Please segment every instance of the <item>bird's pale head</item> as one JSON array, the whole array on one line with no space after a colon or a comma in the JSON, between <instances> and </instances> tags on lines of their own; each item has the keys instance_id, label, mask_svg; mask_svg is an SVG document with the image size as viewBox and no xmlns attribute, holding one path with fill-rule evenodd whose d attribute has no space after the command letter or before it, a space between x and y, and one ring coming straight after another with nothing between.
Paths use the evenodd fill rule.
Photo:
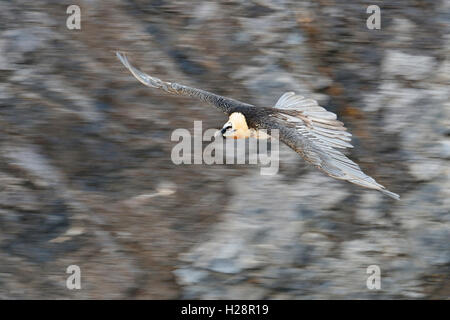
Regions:
<instances>
[{"instance_id":1,"label":"bird's pale head","mask_svg":"<svg viewBox=\"0 0 450 320\"><path fill-rule=\"evenodd\" d=\"M219 132L221 133L224 138L230 138L239 139L246 138L250 137L250 131L247 124L245 117L242 113L235 112L230 115L229 120L223 127Z\"/></svg>"}]
</instances>

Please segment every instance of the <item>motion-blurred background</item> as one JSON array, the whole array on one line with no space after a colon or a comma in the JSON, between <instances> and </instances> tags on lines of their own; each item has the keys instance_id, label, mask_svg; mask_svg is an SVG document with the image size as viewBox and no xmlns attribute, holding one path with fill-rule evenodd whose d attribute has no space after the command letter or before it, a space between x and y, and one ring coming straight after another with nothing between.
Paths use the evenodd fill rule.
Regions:
<instances>
[{"instance_id":1,"label":"motion-blurred background","mask_svg":"<svg viewBox=\"0 0 450 320\"><path fill-rule=\"evenodd\" d=\"M108 298L151 299L195 298L248 299L448 298L450 294L450 169L450 71L449 1L300 1L288 0L172 1L166 0L72 1L0 1L0 299ZM215 165L174 165L171 161L171 132L178 128L193 129L193 120L202 120L204 129L221 127L227 116L196 100L170 96L139 84L115 57L114 50L126 51L132 62L150 74L262 106L272 106L286 90L314 98L339 116L353 134L354 146L349 156L360 164L363 170L403 198L396 202L380 194L329 178L303 162L293 151L282 144L279 175L261 176L259 166ZM77 264L81 269L81 290L66 289L66 267ZM67 7L73 3L81 7L81 30L66 29ZM381 7L381 30L368 30L366 8L373 3ZM381 290L368 290L366 268L377 264L381 270Z\"/></svg>"}]
</instances>

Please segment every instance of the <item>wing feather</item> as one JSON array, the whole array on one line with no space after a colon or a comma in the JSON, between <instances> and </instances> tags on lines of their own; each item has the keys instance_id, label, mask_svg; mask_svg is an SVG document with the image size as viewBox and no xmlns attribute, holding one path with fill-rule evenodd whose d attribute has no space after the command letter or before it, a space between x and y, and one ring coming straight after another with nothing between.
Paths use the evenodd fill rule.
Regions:
<instances>
[{"instance_id":1,"label":"wing feather","mask_svg":"<svg viewBox=\"0 0 450 320\"><path fill-rule=\"evenodd\" d=\"M301 155L307 161L313 164L322 171L334 178L348 181L363 187L377 190L394 199L399 199L398 195L387 190L372 178L364 173L357 164L343 154L340 150L354 147L349 143L351 140L351 133L347 132L342 122L338 121L336 115L320 106L315 100L305 98L292 92L287 92L281 96L275 105L274 109L277 110L270 117L281 124L282 128L287 128L281 131L281 139L289 146Z\"/></svg>"}]
</instances>

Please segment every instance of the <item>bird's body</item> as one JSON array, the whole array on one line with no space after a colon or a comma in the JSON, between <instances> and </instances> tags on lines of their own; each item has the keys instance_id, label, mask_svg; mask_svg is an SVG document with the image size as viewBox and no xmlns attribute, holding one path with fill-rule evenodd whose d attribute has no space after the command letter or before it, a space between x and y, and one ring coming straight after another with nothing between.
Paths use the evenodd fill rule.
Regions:
<instances>
[{"instance_id":1,"label":"bird's body","mask_svg":"<svg viewBox=\"0 0 450 320\"><path fill-rule=\"evenodd\" d=\"M307 161L328 175L334 178L348 181L366 188L377 190L390 197L398 200L400 196L389 191L383 186L379 184L372 178L362 172L358 165L344 155L340 149L352 148L350 135L342 122L336 119L336 115L320 106L315 100L307 99L292 92L288 92L282 95L273 107L259 107L236 100L218 95L202 90L175 83L166 82L151 76L133 67L128 61L125 55L117 53L118 57L137 79L145 85L163 90L169 93L197 98L216 107L229 116L229 120L220 132L224 137L237 139L253 137L260 138L268 137L259 130L266 130L269 134L273 130L278 130L280 140L299 154Z\"/></svg>"}]
</instances>

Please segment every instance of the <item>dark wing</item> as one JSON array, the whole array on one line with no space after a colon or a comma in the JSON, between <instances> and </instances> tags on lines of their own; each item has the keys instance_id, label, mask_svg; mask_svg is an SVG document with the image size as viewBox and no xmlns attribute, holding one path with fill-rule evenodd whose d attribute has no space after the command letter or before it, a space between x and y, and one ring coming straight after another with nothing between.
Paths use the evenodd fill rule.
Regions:
<instances>
[{"instance_id":1,"label":"dark wing","mask_svg":"<svg viewBox=\"0 0 450 320\"><path fill-rule=\"evenodd\" d=\"M337 179L348 181L366 188L377 190L395 199L399 199L398 195L387 190L368 175L364 174L358 165L343 154L340 150L353 147L350 143L351 139L351 135L344 126L342 122L338 121L336 115L320 106L315 100L307 99L292 92L288 92L281 96L273 109L275 111L268 117L269 121L273 121L272 129L276 127L280 129L280 139L302 156L306 160L328 175Z\"/></svg>"},{"instance_id":2,"label":"dark wing","mask_svg":"<svg viewBox=\"0 0 450 320\"><path fill-rule=\"evenodd\" d=\"M134 76L138 80L145 85L151 87L160 89L168 93L179 95L188 96L196 98L213 105L221 110L225 113L230 114L236 107L251 106L251 105L229 98L218 95L199 89L186 86L172 82L166 82L151 76L139 70L130 64L125 54L116 51L116 55L123 64Z\"/></svg>"}]
</instances>

